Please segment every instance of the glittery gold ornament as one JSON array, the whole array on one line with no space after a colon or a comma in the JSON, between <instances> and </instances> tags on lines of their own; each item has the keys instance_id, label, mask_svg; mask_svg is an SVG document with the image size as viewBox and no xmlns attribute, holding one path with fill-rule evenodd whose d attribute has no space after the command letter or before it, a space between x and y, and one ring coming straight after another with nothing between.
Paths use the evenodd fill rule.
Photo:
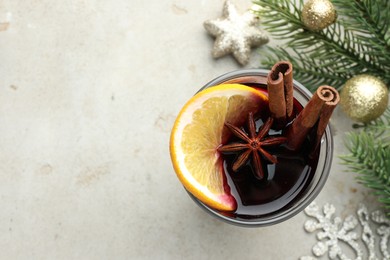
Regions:
<instances>
[{"instance_id":1,"label":"glittery gold ornament","mask_svg":"<svg viewBox=\"0 0 390 260\"><path fill-rule=\"evenodd\" d=\"M328 0L308 0L304 5L302 11L302 21L306 28L312 31L319 31L327 27L336 21L337 15L335 8L332 3Z\"/></svg>"},{"instance_id":2,"label":"glittery gold ornament","mask_svg":"<svg viewBox=\"0 0 390 260\"><path fill-rule=\"evenodd\" d=\"M224 4L222 17L218 19L205 21L204 26L207 31L216 38L212 52L212 55L215 59L231 53L242 66L248 63L250 56L251 47L263 45L269 41L268 37L263 31L258 28L258 19L252 12L248 11L241 15L237 11L236 7L228 0Z\"/></svg>"},{"instance_id":3,"label":"glittery gold ornament","mask_svg":"<svg viewBox=\"0 0 390 260\"><path fill-rule=\"evenodd\" d=\"M366 123L379 117L386 110L388 103L389 93L385 83L376 77L366 74L362 74L353 77L346 82L341 92L341 99L340 103L343 110L349 117L359 122Z\"/></svg>"}]
</instances>

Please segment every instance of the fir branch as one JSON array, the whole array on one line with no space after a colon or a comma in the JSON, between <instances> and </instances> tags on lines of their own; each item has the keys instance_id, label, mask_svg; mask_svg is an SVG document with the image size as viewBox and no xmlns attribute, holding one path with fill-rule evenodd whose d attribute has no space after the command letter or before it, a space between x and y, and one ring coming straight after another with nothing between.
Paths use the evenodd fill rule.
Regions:
<instances>
[{"instance_id":1,"label":"fir branch","mask_svg":"<svg viewBox=\"0 0 390 260\"><path fill-rule=\"evenodd\" d=\"M380 67L381 71L387 71L390 67L390 43L388 37L389 30L390 6L390 2L385 0L357 0L353 1L337 0L333 0L333 3L337 6L337 10L341 15L340 23L350 31L354 32L354 37L350 39L355 45L355 47L360 47L364 52L365 57L371 60L376 67Z\"/></svg>"},{"instance_id":2,"label":"fir branch","mask_svg":"<svg viewBox=\"0 0 390 260\"><path fill-rule=\"evenodd\" d=\"M340 89L347 80L353 76L364 73L379 77L390 87L390 55L390 0L332 0L339 16L335 23L320 31L315 32L307 29L301 20L301 11L304 5L303 0L298 1L278 0L254 0L254 3L261 7L257 13L266 29L277 40L282 40L286 42L283 46L272 48L261 63L269 68L279 60L288 59L294 66L294 76L309 89L313 91L320 85L327 84ZM383 204L390 218L390 107L381 118L370 123L359 126L360 131L349 133L346 144L349 153L341 157L348 170L356 173L359 182L374 190L374 193Z\"/></svg>"},{"instance_id":3,"label":"fir branch","mask_svg":"<svg viewBox=\"0 0 390 260\"><path fill-rule=\"evenodd\" d=\"M292 51L292 54L288 52L283 48L280 47L276 48L268 47L269 51L263 55L265 57L263 62L262 62L264 66L270 68L275 64L275 56L277 60L289 60L293 64L294 70L294 77L298 79L306 88L313 92L319 87L317 86L323 85L325 81L326 84L334 86L344 84L345 74L335 72L333 73L328 73L327 67L320 63L318 63L318 60L314 58L298 52ZM298 56L300 63L296 62ZM318 69L314 70L312 69L313 67Z\"/></svg>"},{"instance_id":4,"label":"fir branch","mask_svg":"<svg viewBox=\"0 0 390 260\"><path fill-rule=\"evenodd\" d=\"M384 206L390 218L390 180L389 176L390 170L390 161L387 159L390 158L390 143L384 144L375 140L374 136L370 135L365 132L359 133L351 133L348 135L349 143L346 145L351 153L341 157L345 165L348 165L349 171L358 174L357 180L365 186L374 190L374 195L377 196L379 201L383 203L386 202Z\"/></svg>"},{"instance_id":5,"label":"fir branch","mask_svg":"<svg viewBox=\"0 0 390 260\"><path fill-rule=\"evenodd\" d=\"M307 30L301 20L301 10L303 6L303 1L299 1L296 5L293 1L265 0L254 0L254 3L261 7L257 13L262 20L262 24L272 35L277 40L287 40L285 46L271 49L273 55L267 55L266 60L263 65L269 66L281 59L287 59L293 62L296 78L303 83L317 84L309 89L313 90L320 85L325 84L332 85L340 89L346 80L357 74L367 73L382 78L390 87L390 75L386 72L390 70L389 26L388 17L390 17L390 4L383 0L376 1L372 0L332 0L339 13L339 18L336 23L321 31L315 32Z\"/></svg>"},{"instance_id":6,"label":"fir branch","mask_svg":"<svg viewBox=\"0 0 390 260\"><path fill-rule=\"evenodd\" d=\"M347 135L347 139L346 146L350 153L348 154L340 156L344 164L348 166L348 171L356 173L358 182L369 188L373 189L374 195L378 197L378 201L383 204L389 218L390 216L390 137L390 108L388 108L382 117L366 125L359 132L352 132Z\"/></svg>"}]
</instances>

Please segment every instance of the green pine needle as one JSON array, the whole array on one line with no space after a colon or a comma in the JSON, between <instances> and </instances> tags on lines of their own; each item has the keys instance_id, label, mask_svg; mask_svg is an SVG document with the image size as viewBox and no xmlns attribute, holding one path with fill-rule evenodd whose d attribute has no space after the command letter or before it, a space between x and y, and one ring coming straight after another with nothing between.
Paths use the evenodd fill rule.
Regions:
<instances>
[{"instance_id":1,"label":"green pine needle","mask_svg":"<svg viewBox=\"0 0 390 260\"><path fill-rule=\"evenodd\" d=\"M260 17L263 27L272 35L275 40L282 40L286 42L283 46L269 47L270 51L262 62L263 66L270 68L279 60L290 60L294 66L295 78L313 91L320 85L331 85L340 90L347 79L355 75L366 73L381 78L390 87L390 62L390 1L384 0L332 0L338 14L337 21L325 29L317 32L309 31L301 20L301 11L304 4L302 0L297 2L285 0L254 0L254 4L260 7L255 13Z\"/></svg>"},{"instance_id":2,"label":"green pine needle","mask_svg":"<svg viewBox=\"0 0 390 260\"><path fill-rule=\"evenodd\" d=\"M388 217L390 217L390 107L385 112L382 117L368 124L363 125L361 131L348 133L347 137L346 146L350 153L340 156L344 165L348 166L348 171L353 172L357 174L357 180L365 186L372 189L374 193L373 193L383 205Z\"/></svg>"},{"instance_id":3,"label":"green pine needle","mask_svg":"<svg viewBox=\"0 0 390 260\"><path fill-rule=\"evenodd\" d=\"M278 60L288 60L294 65L294 77L313 92L321 85L330 85L340 90L346 81L353 76L365 73L381 78L389 88L390 84L390 0L331 0L336 9L338 16L335 23L320 31L311 31L306 28L301 18L301 11L304 5L304 1L274 0L253 0L254 5L259 5L255 12L261 20L261 25L272 35L274 40L285 43L276 47L269 47L267 52L263 55L262 65L270 69ZM390 218L390 108L388 108L382 117L370 123L361 125L355 125L359 130L348 134L346 144L349 153L340 157L349 170L357 174L357 180L374 191Z\"/></svg>"}]
</instances>

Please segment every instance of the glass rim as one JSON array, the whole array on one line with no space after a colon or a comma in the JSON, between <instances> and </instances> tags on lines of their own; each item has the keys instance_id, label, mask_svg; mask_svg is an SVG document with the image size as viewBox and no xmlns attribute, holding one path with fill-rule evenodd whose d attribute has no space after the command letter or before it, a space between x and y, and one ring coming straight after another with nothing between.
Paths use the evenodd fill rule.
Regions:
<instances>
[{"instance_id":1,"label":"glass rim","mask_svg":"<svg viewBox=\"0 0 390 260\"><path fill-rule=\"evenodd\" d=\"M333 138L331 129L328 123L323 138L325 138L325 142L321 143L321 146L326 145L324 164L319 173L316 171L320 170L317 167L315 174L320 174L319 178L309 193L304 195L304 199L297 204L285 210L281 209L276 215L268 214L263 218L259 220L252 220L239 219L226 216L214 209L204 204L188 191L187 192L195 203L208 213L221 220L230 224L246 227L256 227L267 226L279 223L291 218L300 212L310 204L318 195L324 186L328 178L333 158ZM263 77L268 75L269 70L261 69L241 69L233 71L221 75L210 81L201 88L198 92L204 89L239 77L252 76L259 76ZM311 98L312 94L309 90L300 83L294 79L293 81L294 91L298 92L308 100Z\"/></svg>"}]
</instances>

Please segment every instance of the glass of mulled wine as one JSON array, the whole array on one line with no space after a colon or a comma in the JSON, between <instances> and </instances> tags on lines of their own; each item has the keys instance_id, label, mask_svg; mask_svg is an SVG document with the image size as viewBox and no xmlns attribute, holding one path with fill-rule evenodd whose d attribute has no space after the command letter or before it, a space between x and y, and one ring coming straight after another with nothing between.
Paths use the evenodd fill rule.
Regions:
<instances>
[{"instance_id":1,"label":"glass of mulled wine","mask_svg":"<svg viewBox=\"0 0 390 260\"><path fill-rule=\"evenodd\" d=\"M237 172L232 172L232 164L235 155L224 155L224 168L231 191L237 201L237 210L233 212L222 212L207 206L189 192L190 196L202 209L221 220L231 224L248 227L254 227L272 225L287 220L301 211L312 202L322 189L329 175L333 154L333 140L330 127L327 126L319 146L314 154L310 140L304 140L303 148L296 152L283 149L273 152L278 155L278 164L268 166L268 173L266 178L262 180L256 179L248 167L244 167ZM226 83L237 83L256 88L267 93L267 78L268 70L256 69L244 69L228 73L216 78L205 85L201 90L213 86ZM298 114L309 101L312 93L294 79L293 83L294 91L294 113ZM261 118L255 124L262 124Z\"/></svg>"}]
</instances>

